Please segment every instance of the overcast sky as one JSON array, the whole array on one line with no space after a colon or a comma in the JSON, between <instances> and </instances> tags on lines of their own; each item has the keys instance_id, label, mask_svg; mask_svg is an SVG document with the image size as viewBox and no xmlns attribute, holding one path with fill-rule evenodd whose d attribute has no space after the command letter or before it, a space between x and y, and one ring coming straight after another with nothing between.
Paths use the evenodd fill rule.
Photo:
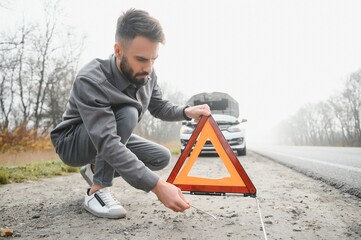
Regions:
<instances>
[{"instance_id":1,"label":"overcast sky","mask_svg":"<svg viewBox=\"0 0 361 240\"><path fill-rule=\"evenodd\" d=\"M160 48L159 57L155 66L159 80L183 92L188 96L201 92L223 91L228 93L239 101L241 118L248 118L247 129L248 139L253 142L266 138L273 126L296 112L304 104L322 101L341 91L345 80L351 73L361 68L361 1L341 0L301 0L297 1L287 0L258 1L226 0L188 0L156 1L148 0L140 1L132 0L124 1L62 0L64 10L65 20L79 32L87 35L86 48L82 56L81 65L95 58L107 58L113 49L115 26L116 20L120 13L132 7L143 9L160 20L166 35L166 44ZM13 0L7 1L8 9L0 9L1 25L3 29L21 21L23 16L28 20L39 17L42 11L41 0Z\"/></svg>"}]
</instances>

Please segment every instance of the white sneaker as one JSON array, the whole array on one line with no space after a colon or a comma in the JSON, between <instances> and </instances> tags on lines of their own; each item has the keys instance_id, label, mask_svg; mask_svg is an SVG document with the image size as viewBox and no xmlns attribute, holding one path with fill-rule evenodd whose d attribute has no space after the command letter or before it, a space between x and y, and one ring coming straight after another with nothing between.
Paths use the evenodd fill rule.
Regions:
<instances>
[{"instance_id":1,"label":"white sneaker","mask_svg":"<svg viewBox=\"0 0 361 240\"><path fill-rule=\"evenodd\" d=\"M86 165L82 167L81 166L80 172L83 177L87 182L90 185L88 186L92 186L93 182L93 176L94 174L91 167L91 164L88 164Z\"/></svg>"},{"instance_id":2,"label":"white sneaker","mask_svg":"<svg viewBox=\"0 0 361 240\"><path fill-rule=\"evenodd\" d=\"M90 189L88 189L85 198L84 204L84 208L89 212L96 216L100 217L116 219L119 218L124 218L126 215L126 211L121 205L110 190L109 188L104 188L95 192L91 195L89 196L88 194Z\"/></svg>"}]
</instances>

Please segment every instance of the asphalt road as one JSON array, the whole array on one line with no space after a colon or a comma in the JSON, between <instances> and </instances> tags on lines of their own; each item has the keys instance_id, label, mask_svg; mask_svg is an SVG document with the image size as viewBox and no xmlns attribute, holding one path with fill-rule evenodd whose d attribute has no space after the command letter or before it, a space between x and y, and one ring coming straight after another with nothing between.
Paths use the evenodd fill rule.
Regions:
<instances>
[{"instance_id":1,"label":"asphalt road","mask_svg":"<svg viewBox=\"0 0 361 240\"><path fill-rule=\"evenodd\" d=\"M311 147L289 146L258 146L250 148L250 150L287 166L314 178L319 179L348 193L361 197L361 148L326 147Z\"/></svg>"}]
</instances>

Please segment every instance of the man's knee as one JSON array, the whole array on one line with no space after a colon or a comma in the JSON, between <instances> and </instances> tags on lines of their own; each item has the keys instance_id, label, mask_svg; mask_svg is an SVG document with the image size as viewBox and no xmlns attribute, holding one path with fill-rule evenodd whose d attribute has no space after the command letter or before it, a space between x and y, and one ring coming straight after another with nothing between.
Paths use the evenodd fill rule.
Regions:
<instances>
[{"instance_id":1,"label":"man's knee","mask_svg":"<svg viewBox=\"0 0 361 240\"><path fill-rule=\"evenodd\" d=\"M114 109L114 112L117 124L117 134L121 137L121 141L124 145L126 143L132 133L138 122L138 111L135 107L127 105L124 105Z\"/></svg>"},{"instance_id":2,"label":"man's knee","mask_svg":"<svg viewBox=\"0 0 361 240\"><path fill-rule=\"evenodd\" d=\"M164 168L169 165L171 158L171 154L169 150L167 148L163 147L164 148L160 148L156 156L154 156L154 160L149 167L152 170L156 170L154 171L160 170Z\"/></svg>"},{"instance_id":3,"label":"man's knee","mask_svg":"<svg viewBox=\"0 0 361 240\"><path fill-rule=\"evenodd\" d=\"M90 139L88 134L83 123L71 126L60 140L57 146L57 152L60 158L65 164L70 166L77 167L83 166L91 162L94 162L95 158L97 152L91 140Z\"/></svg>"}]
</instances>

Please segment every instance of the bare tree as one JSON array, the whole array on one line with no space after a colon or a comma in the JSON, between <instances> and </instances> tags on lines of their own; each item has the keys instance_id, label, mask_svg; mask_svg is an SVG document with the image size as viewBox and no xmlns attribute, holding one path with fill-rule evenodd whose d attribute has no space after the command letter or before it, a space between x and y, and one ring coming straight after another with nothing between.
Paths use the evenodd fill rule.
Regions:
<instances>
[{"instance_id":1,"label":"bare tree","mask_svg":"<svg viewBox=\"0 0 361 240\"><path fill-rule=\"evenodd\" d=\"M141 121L138 125L135 131L138 134L144 137L149 138L155 141L160 142L166 142L178 139L180 126L181 126L181 122L168 122L157 119L150 115L148 111L146 113ZM185 95L181 92L176 90L172 90L170 86L166 82L161 82L160 85L165 99L169 99L172 103L183 105L186 101Z\"/></svg>"},{"instance_id":2,"label":"bare tree","mask_svg":"<svg viewBox=\"0 0 361 240\"><path fill-rule=\"evenodd\" d=\"M346 85L345 89L342 94L342 95L347 102L347 103L349 107L350 115L352 116L353 134L353 144L356 146L361 146L361 124L360 120L361 116L361 70L350 75L349 79L346 81Z\"/></svg>"},{"instance_id":3,"label":"bare tree","mask_svg":"<svg viewBox=\"0 0 361 240\"><path fill-rule=\"evenodd\" d=\"M277 127L276 131L278 143L283 143L301 145L324 145L347 146L361 146L361 70L359 70L349 76L345 82L345 86L341 93L330 97L326 102L320 102L316 104L308 104L301 108L295 115L284 121Z\"/></svg>"},{"instance_id":4,"label":"bare tree","mask_svg":"<svg viewBox=\"0 0 361 240\"><path fill-rule=\"evenodd\" d=\"M295 115L284 121L277 127L278 143L301 145L331 145L334 143L336 135L336 129L334 117L329 104L322 102L315 104L308 104L301 108L299 110Z\"/></svg>"},{"instance_id":5,"label":"bare tree","mask_svg":"<svg viewBox=\"0 0 361 240\"><path fill-rule=\"evenodd\" d=\"M336 141L336 130L335 117L332 111L332 107L326 102L321 102L316 105L316 110L318 115L319 124L318 122L319 134L319 144L322 145L331 145L335 143Z\"/></svg>"},{"instance_id":6,"label":"bare tree","mask_svg":"<svg viewBox=\"0 0 361 240\"><path fill-rule=\"evenodd\" d=\"M56 54L58 47L54 45L55 31L57 24L58 18L57 8L57 4L51 5L49 4L45 6L46 16L45 25L39 27L37 33L32 40L33 56L35 57L32 59L36 67L34 73L34 79L32 79L33 84L35 87L33 93L33 97L34 101L33 110L34 128L38 130L42 115L44 100L48 91L49 85L49 80L48 76L49 72L49 68L53 67L51 60L52 54Z\"/></svg>"},{"instance_id":7,"label":"bare tree","mask_svg":"<svg viewBox=\"0 0 361 240\"><path fill-rule=\"evenodd\" d=\"M56 3L46 7L46 22L44 28L45 30L42 35L42 42L34 41L34 48L38 54L36 64L38 70L36 73L37 88L35 92L36 93L34 105L34 126L37 130L41 124L46 129L55 125L61 121L61 117L68 99L68 95L78 66L78 63L83 47L84 36L79 36L82 38L77 40L77 37L70 27L61 25L58 21L58 17L61 16L61 10L58 4Z\"/></svg>"},{"instance_id":8,"label":"bare tree","mask_svg":"<svg viewBox=\"0 0 361 240\"><path fill-rule=\"evenodd\" d=\"M21 125L26 126L29 120L30 116L30 109L31 99L32 85L30 81L29 82L30 78L25 76L32 76L23 70L28 68L25 66L27 65L26 54L26 47L27 41L31 34L33 30L32 26L26 28L24 21L20 30L20 39L21 39L17 54L18 58L17 63L18 67L17 69L18 73L16 78L18 83L19 90L18 92L20 99L21 108L22 116Z\"/></svg>"},{"instance_id":9,"label":"bare tree","mask_svg":"<svg viewBox=\"0 0 361 240\"><path fill-rule=\"evenodd\" d=\"M27 112L27 106L23 98L22 70L23 63L24 59L24 52L25 40L31 31L25 29L25 24L14 33L5 34L1 33L3 41L1 43L0 53L1 57L0 62L0 69L2 81L1 86L1 111L5 120L2 127L8 128L10 115L12 114L15 119L19 117L11 113L13 108L16 103L15 99L19 99L18 97L19 95L24 111L22 112ZM25 120L27 115L23 113Z\"/></svg>"},{"instance_id":10,"label":"bare tree","mask_svg":"<svg viewBox=\"0 0 361 240\"><path fill-rule=\"evenodd\" d=\"M337 120L339 127L340 132L341 130L341 138L340 142L341 142L343 146L351 146L352 144L351 137L352 139L352 126L350 125L351 121L351 117L349 107L347 103L344 98L340 95L341 96L335 96L329 99L329 102L332 107L334 115Z\"/></svg>"},{"instance_id":11,"label":"bare tree","mask_svg":"<svg viewBox=\"0 0 361 240\"><path fill-rule=\"evenodd\" d=\"M45 20L40 23L26 23L23 21L22 25L14 30L0 33L2 37L0 43L0 95L0 118L2 127L8 126L11 118L13 119L13 127L21 126L35 129L37 130L43 127L47 128L59 122L66 103L67 95L71 86L77 67L84 40L82 35L80 40L72 31L72 28L62 25L60 20L61 14L58 2L48 1L44 7L45 11Z\"/></svg>"},{"instance_id":12,"label":"bare tree","mask_svg":"<svg viewBox=\"0 0 361 240\"><path fill-rule=\"evenodd\" d=\"M1 70L0 95L0 110L1 108L0 119L1 119L0 126L1 131L5 131L4 130L9 128L10 114L12 110L14 103L14 82L13 78L14 70L14 65L10 63L10 66L1 66ZM4 63L4 61L1 62Z\"/></svg>"},{"instance_id":13,"label":"bare tree","mask_svg":"<svg viewBox=\"0 0 361 240\"><path fill-rule=\"evenodd\" d=\"M45 99L46 106L44 109L43 117L46 121L46 124L45 128L55 127L62 119L62 115L68 100L68 95L70 91L77 69L78 57L76 54L75 56L70 54L71 57L65 61L58 62L53 70L49 75L49 86L48 93Z\"/></svg>"}]
</instances>

